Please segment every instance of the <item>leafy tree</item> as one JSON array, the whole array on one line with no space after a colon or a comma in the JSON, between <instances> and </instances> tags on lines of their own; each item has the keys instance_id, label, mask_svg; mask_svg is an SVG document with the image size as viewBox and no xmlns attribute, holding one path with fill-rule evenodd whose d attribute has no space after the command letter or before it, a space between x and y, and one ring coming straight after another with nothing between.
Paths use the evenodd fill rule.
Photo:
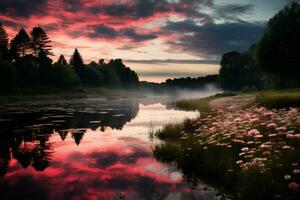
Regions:
<instances>
[{"instance_id":1,"label":"leafy tree","mask_svg":"<svg viewBox=\"0 0 300 200\"><path fill-rule=\"evenodd\" d=\"M300 73L300 60L299 56L300 36L300 5L297 3L293 3L286 7L274 16L269 22L267 28L259 44L258 55L258 62L262 69L266 72L271 76L274 75L279 77L279 84L281 88L285 88L288 80L295 79L299 81Z\"/></svg>"},{"instance_id":2,"label":"leafy tree","mask_svg":"<svg viewBox=\"0 0 300 200\"><path fill-rule=\"evenodd\" d=\"M81 80L81 77L82 79L84 65L83 60L77 48L76 48L72 56L71 55L70 64L74 69L76 73L77 73Z\"/></svg>"},{"instance_id":3,"label":"leafy tree","mask_svg":"<svg viewBox=\"0 0 300 200\"><path fill-rule=\"evenodd\" d=\"M60 63L55 63L53 66L53 84L58 87L65 88L72 87L70 86L78 85L80 84L80 80L78 76L72 68L66 65L64 65Z\"/></svg>"},{"instance_id":4,"label":"leafy tree","mask_svg":"<svg viewBox=\"0 0 300 200\"><path fill-rule=\"evenodd\" d=\"M239 90L245 87L249 87L262 88L262 74L250 52L241 53L234 51L235 52L230 52L223 55L221 62L221 67L219 73L220 85L223 89L230 90Z\"/></svg>"},{"instance_id":5,"label":"leafy tree","mask_svg":"<svg viewBox=\"0 0 300 200\"><path fill-rule=\"evenodd\" d=\"M33 51L33 55L37 58L40 52L40 51L44 51L45 54L49 56L49 55L53 55L52 50L51 51L52 46L50 45L51 41L44 30L40 27L34 27L31 32L31 45L30 45Z\"/></svg>"},{"instance_id":6,"label":"leafy tree","mask_svg":"<svg viewBox=\"0 0 300 200\"><path fill-rule=\"evenodd\" d=\"M9 38L8 40L8 35L5 28L1 22L0 23L0 58L7 59L8 59L8 44Z\"/></svg>"},{"instance_id":7,"label":"leafy tree","mask_svg":"<svg viewBox=\"0 0 300 200\"><path fill-rule=\"evenodd\" d=\"M22 28L11 42L10 45L10 53L13 59L15 60L20 57L23 57L29 54L30 48L30 38L29 36L23 28Z\"/></svg>"},{"instance_id":8,"label":"leafy tree","mask_svg":"<svg viewBox=\"0 0 300 200\"><path fill-rule=\"evenodd\" d=\"M92 86L103 86L104 84L104 76L102 72L98 70L94 64L98 65L96 63L92 63L84 67L83 74L83 80L82 80L84 84Z\"/></svg>"},{"instance_id":9,"label":"leafy tree","mask_svg":"<svg viewBox=\"0 0 300 200\"><path fill-rule=\"evenodd\" d=\"M61 54L57 62L59 64L67 66L68 64L64 56L62 55Z\"/></svg>"}]
</instances>

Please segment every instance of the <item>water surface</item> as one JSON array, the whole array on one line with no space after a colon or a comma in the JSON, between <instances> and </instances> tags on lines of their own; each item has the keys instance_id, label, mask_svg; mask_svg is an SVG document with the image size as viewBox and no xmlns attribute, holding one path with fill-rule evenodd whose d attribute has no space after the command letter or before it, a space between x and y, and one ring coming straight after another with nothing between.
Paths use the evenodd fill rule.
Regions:
<instances>
[{"instance_id":1,"label":"water surface","mask_svg":"<svg viewBox=\"0 0 300 200\"><path fill-rule=\"evenodd\" d=\"M171 109L167 106L152 99L126 99L116 100L92 99L87 100L62 101L50 103L29 103L18 105L0 106L0 187L1 199L135 199L214 199L218 198L216 190L200 182L197 186L185 181L184 176L174 165L168 165L158 162L153 156L153 146L162 142L148 135L153 127L160 128L164 123L178 122L188 117L193 118L198 116L198 112L189 112Z\"/></svg>"}]
</instances>

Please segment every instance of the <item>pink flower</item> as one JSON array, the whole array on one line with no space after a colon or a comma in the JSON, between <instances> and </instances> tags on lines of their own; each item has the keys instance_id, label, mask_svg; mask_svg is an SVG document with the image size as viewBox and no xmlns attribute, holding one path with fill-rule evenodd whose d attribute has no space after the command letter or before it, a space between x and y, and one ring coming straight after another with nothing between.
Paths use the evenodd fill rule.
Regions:
<instances>
[{"instance_id":1,"label":"pink flower","mask_svg":"<svg viewBox=\"0 0 300 200\"><path fill-rule=\"evenodd\" d=\"M256 129L251 129L253 130L248 131L248 135L251 136L259 135L260 133L260 131Z\"/></svg>"},{"instance_id":2,"label":"pink flower","mask_svg":"<svg viewBox=\"0 0 300 200\"><path fill-rule=\"evenodd\" d=\"M275 131L284 131L288 129L285 127L279 127L275 129L277 130Z\"/></svg>"},{"instance_id":3,"label":"pink flower","mask_svg":"<svg viewBox=\"0 0 300 200\"><path fill-rule=\"evenodd\" d=\"M284 179L287 180L291 179L291 176L289 175L284 175Z\"/></svg>"},{"instance_id":4,"label":"pink flower","mask_svg":"<svg viewBox=\"0 0 300 200\"><path fill-rule=\"evenodd\" d=\"M267 123L267 128L271 128L269 129L273 128L276 128L277 126L277 124L273 123L269 123L268 125Z\"/></svg>"},{"instance_id":5,"label":"pink flower","mask_svg":"<svg viewBox=\"0 0 300 200\"><path fill-rule=\"evenodd\" d=\"M296 182L292 182L288 184L288 188L293 191L295 191L299 190L299 186Z\"/></svg>"},{"instance_id":6,"label":"pink flower","mask_svg":"<svg viewBox=\"0 0 300 200\"><path fill-rule=\"evenodd\" d=\"M243 152L248 152L249 150L249 148L247 147L245 147L240 150Z\"/></svg>"},{"instance_id":7,"label":"pink flower","mask_svg":"<svg viewBox=\"0 0 300 200\"><path fill-rule=\"evenodd\" d=\"M294 135L292 134L287 134L287 138L289 139L293 139L294 137Z\"/></svg>"},{"instance_id":8,"label":"pink flower","mask_svg":"<svg viewBox=\"0 0 300 200\"><path fill-rule=\"evenodd\" d=\"M295 174L299 174L300 173L300 169L294 169L293 172Z\"/></svg>"}]
</instances>

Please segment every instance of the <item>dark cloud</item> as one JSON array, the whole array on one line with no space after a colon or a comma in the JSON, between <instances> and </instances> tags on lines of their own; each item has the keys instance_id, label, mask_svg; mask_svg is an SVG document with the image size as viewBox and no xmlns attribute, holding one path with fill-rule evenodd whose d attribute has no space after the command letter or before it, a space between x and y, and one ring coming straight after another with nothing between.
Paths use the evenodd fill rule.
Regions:
<instances>
[{"instance_id":1,"label":"dark cloud","mask_svg":"<svg viewBox=\"0 0 300 200\"><path fill-rule=\"evenodd\" d=\"M212 0L181 0L178 2L174 1L174 2L166 0L137 0L135 1L129 1L130 3L123 4L113 3L115 4L110 4L95 6L88 8L89 12L96 14L103 14L108 16L117 17L125 17L129 19L140 19L152 17L158 14L168 14L172 13L183 14L187 16L192 17L202 18L206 21L210 21L211 17L208 15L200 12L198 8L205 6L212 6Z\"/></svg>"},{"instance_id":2,"label":"dark cloud","mask_svg":"<svg viewBox=\"0 0 300 200\"><path fill-rule=\"evenodd\" d=\"M48 1L46 0L1 0L0 3L0 14L9 15L7 16L24 17L28 17L32 15L43 14L41 13L45 14L47 10L46 8Z\"/></svg>"},{"instance_id":3,"label":"dark cloud","mask_svg":"<svg viewBox=\"0 0 300 200\"><path fill-rule=\"evenodd\" d=\"M225 19L229 20L240 21L240 16L251 13L252 10L253 12L253 5L249 4L228 4L230 5L219 6L215 6L215 11L217 19L218 18Z\"/></svg>"},{"instance_id":4,"label":"dark cloud","mask_svg":"<svg viewBox=\"0 0 300 200\"><path fill-rule=\"evenodd\" d=\"M175 22L169 22L162 30L178 35L179 39L177 40L172 39L165 42L174 50L185 52L189 52L195 55L200 55L217 56L222 54L225 52L233 50L246 50L253 43L258 41L262 34L265 28L265 23L251 23L241 22L216 24L212 23L202 25L197 23L192 20L185 20L187 21Z\"/></svg>"},{"instance_id":5,"label":"dark cloud","mask_svg":"<svg viewBox=\"0 0 300 200\"><path fill-rule=\"evenodd\" d=\"M122 29L121 32L122 35L131 39L135 41L142 41L156 39L157 37L158 36L154 33L146 34L141 34L137 33L135 29L131 28L125 28L127 29Z\"/></svg>"},{"instance_id":6,"label":"dark cloud","mask_svg":"<svg viewBox=\"0 0 300 200\"><path fill-rule=\"evenodd\" d=\"M91 31L93 32L89 33L89 37L96 38L114 38L118 36L119 35L118 31L117 31L114 29L108 26L101 24L103 25L97 25L89 26L89 28L93 30Z\"/></svg>"},{"instance_id":7,"label":"dark cloud","mask_svg":"<svg viewBox=\"0 0 300 200\"><path fill-rule=\"evenodd\" d=\"M140 42L154 39L158 37L155 33L137 33L135 29L133 28L125 28L118 30L115 29L111 27L101 24L102 25L97 25L89 26L89 29L92 31L87 35L92 38L101 38L110 39L119 37L122 38L126 38L131 40L135 42Z\"/></svg>"}]
</instances>

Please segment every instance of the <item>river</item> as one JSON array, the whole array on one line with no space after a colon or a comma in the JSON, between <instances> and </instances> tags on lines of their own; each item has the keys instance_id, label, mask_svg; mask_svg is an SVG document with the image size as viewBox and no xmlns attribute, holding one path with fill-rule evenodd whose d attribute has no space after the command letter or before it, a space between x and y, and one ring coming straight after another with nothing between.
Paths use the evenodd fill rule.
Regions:
<instances>
[{"instance_id":1,"label":"river","mask_svg":"<svg viewBox=\"0 0 300 200\"><path fill-rule=\"evenodd\" d=\"M194 118L199 116L199 112L190 112L174 109L164 102L170 101L170 97L163 101L152 98L137 99L132 97L124 99L94 99L59 101L55 102L11 104L0 107L0 199L53 199L57 200L62 199L153 199L219 199L218 191L210 186L200 181L195 185L185 180L183 174L173 164L164 164L157 161L153 155L153 147L162 142L149 133L167 123L181 121L185 118Z\"/></svg>"}]
</instances>

